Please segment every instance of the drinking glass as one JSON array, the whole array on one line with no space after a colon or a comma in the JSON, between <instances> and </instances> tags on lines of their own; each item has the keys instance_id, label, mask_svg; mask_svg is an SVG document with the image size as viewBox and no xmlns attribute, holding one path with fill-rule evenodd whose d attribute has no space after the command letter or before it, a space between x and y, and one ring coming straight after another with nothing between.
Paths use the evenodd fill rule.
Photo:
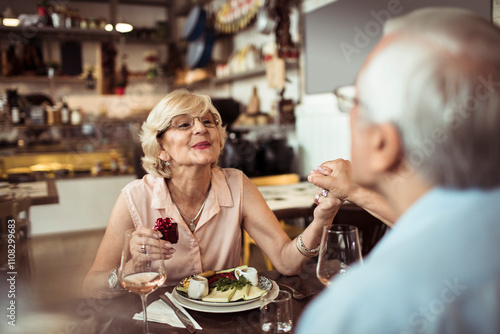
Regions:
<instances>
[{"instance_id":1,"label":"drinking glass","mask_svg":"<svg viewBox=\"0 0 500 334\"><path fill-rule=\"evenodd\" d=\"M147 317L147 296L163 284L166 279L166 272L164 267L163 252L159 239L153 238L142 238L142 240L147 239L143 245L136 242L131 242L136 229L126 230L123 247L120 266L118 270L118 277L122 286L129 291L140 295L142 301L143 311L143 333L146 334L149 332Z\"/></svg>"},{"instance_id":2,"label":"drinking glass","mask_svg":"<svg viewBox=\"0 0 500 334\"><path fill-rule=\"evenodd\" d=\"M318 260L316 273L318 278L324 285L329 286L333 277L337 275L344 275L349 266L358 261L362 263L361 246L359 239L358 230L354 225L334 225L329 229L326 225L323 229Z\"/></svg>"},{"instance_id":3,"label":"drinking glass","mask_svg":"<svg viewBox=\"0 0 500 334\"><path fill-rule=\"evenodd\" d=\"M268 293L260 298L260 322L262 331L268 333L286 333L291 332L293 324L292 317L292 299L291 294L287 291L281 290L274 300Z\"/></svg>"}]
</instances>

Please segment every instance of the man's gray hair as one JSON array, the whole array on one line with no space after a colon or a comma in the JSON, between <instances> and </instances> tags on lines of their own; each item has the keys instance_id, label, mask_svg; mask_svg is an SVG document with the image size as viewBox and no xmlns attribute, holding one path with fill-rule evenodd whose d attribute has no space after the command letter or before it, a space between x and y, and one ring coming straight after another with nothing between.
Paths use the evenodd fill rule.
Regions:
<instances>
[{"instance_id":1,"label":"man's gray hair","mask_svg":"<svg viewBox=\"0 0 500 334\"><path fill-rule=\"evenodd\" d=\"M405 161L431 184L456 188L490 188L500 185L500 30L478 14L466 10L447 8L428 8L388 21L385 27L385 36L375 52L369 58L357 81L361 105L359 113L361 119L370 123L380 123L391 122L397 126L401 134Z\"/></svg>"}]
</instances>

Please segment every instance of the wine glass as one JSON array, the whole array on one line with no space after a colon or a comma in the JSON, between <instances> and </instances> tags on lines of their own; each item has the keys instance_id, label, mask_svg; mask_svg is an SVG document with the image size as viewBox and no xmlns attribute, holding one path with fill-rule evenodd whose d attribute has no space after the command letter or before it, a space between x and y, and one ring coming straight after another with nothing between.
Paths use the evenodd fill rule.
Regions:
<instances>
[{"instance_id":1,"label":"wine glass","mask_svg":"<svg viewBox=\"0 0 500 334\"><path fill-rule=\"evenodd\" d=\"M333 277L337 275L344 275L349 266L358 261L362 263L361 246L359 239L358 230L354 225L333 225L330 229L328 226L324 226L321 240L320 249L316 272L318 278L324 285L329 286Z\"/></svg>"},{"instance_id":2,"label":"wine glass","mask_svg":"<svg viewBox=\"0 0 500 334\"><path fill-rule=\"evenodd\" d=\"M143 311L143 333L149 333L147 318L147 296L163 284L166 279L166 272L164 266L163 253L160 240L152 237L147 238L145 237L140 238L141 242L146 240L144 244L140 244L135 241L130 242L134 236L135 229L126 230L123 247L120 266L118 270L118 277L122 286L129 291L140 295L142 301Z\"/></svg>"}]
</instances>

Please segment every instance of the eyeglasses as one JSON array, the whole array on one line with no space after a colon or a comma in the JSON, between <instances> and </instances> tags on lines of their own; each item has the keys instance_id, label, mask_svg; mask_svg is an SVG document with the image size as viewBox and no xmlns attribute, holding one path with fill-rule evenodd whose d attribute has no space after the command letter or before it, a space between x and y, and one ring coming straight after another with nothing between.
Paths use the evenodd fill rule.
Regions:
<instances>
[{"instance_id":1,"label":"eyeglasses","mask_svg":"<svg viewBox=\"0 0 500 334\"><path fill-rule=\"evenodd\" d=\"M157 137L161 137L161 136L167 129L171 127L184 131L191 129L195 123L195 119L197 119L207 128L213 128L219 125L220 121L219 116L211 112L209 112L203 115L194 117L188 114L184 114L178 115L172 118L170 122L165 129L158 132Z\"/></svg>"},{"instance_id":2,"label":"eyeglasses","mask_svg":"<svg viewBox=\"0 0 500 334\"><path fill-rule=\"evenodd\" d=\"M356 87L353 85L348 85L344 86L337 87L332 93L336 96L337 100L338 107L341 112L348 113L357 105L359 104L359 100L356 96Z\"/></svg>"}]
</instances>

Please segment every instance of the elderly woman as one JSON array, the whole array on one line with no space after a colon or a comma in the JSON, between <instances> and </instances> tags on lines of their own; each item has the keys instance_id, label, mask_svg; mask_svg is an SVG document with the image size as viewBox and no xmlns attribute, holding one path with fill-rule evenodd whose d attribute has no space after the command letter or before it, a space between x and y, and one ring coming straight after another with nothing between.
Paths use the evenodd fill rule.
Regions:
<instances>
[{"instance_id":1,"label":"elderly woman","mask_svg":"<svg viewBox=\"0 0 500 334\"><path fill-rule=\"evenodd\" d=\"M95 260L84 281L84 295L98 298L110 298L122 293L116 279L116 269L119 265L124 231L136 227L136 244L147 244L148 238L159 237L159 232L152 229L157 219L169 217L178 222L179 242L173 245L167 241L163 243L168 285L175 284L184 277L207 270L219 270L240 265L241 251L241 228L245 229L268 257L279 272L286 275L297 274L310 257L316 255L323 226L329 226L342 201L332 196L321 196L314 212L314 220L297 240L291 240L284 231L257 188L240 170L217 167L217 161L225 142L226 132L221 123L220 115L206 95L191 93L185 90L177 90L170 93L155 106L142 127L141 140L144 153L143 166L148 174L124 187L113 209L106 231Z\"/></svg>"}]
</instances>

